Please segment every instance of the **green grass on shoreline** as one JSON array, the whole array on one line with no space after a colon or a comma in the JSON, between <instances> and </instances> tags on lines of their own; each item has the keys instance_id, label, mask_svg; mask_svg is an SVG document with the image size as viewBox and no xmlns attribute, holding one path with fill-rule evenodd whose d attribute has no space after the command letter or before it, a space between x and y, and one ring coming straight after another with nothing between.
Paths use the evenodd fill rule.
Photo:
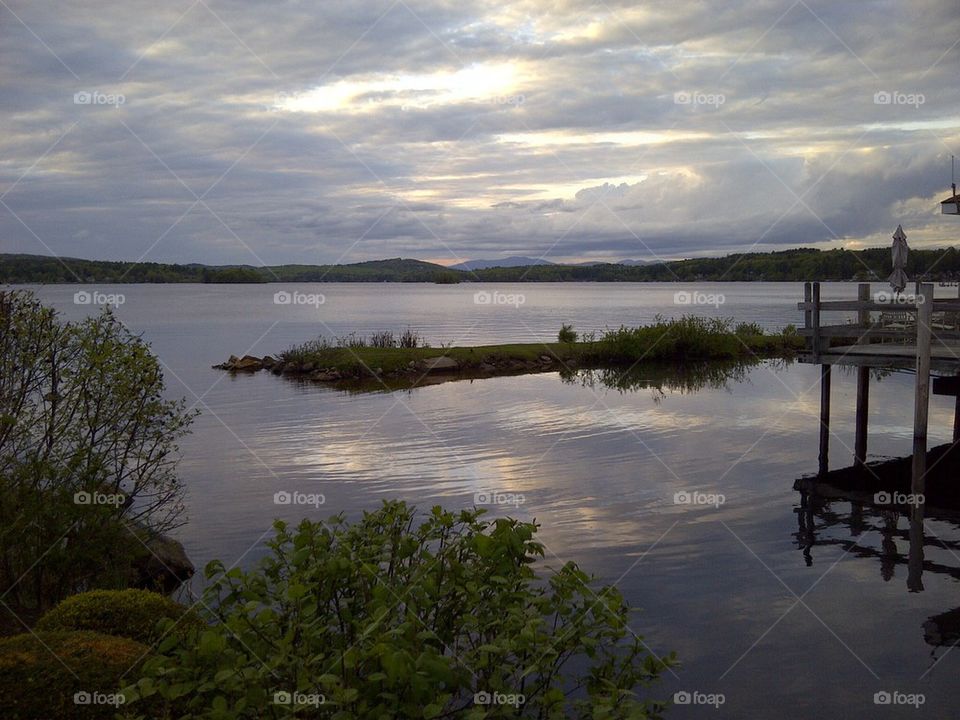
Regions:
<instances>
[{"instance_id":1,"label":"green grass on shoreline","mask_svg":"<svg viewBox=\"0 0 960 720\"><path fill-rule=\"evenodd\" d=\"M651 325L607 331L598 337L592 335L569 342L512 343L467 347L373 347L358 338L351 344L343 338L338 346L321 339L295 346L282 353L272 371L287 374L336 373L343 376L419 374L429 359L444 357L456 362L450 371L480 371L490 374L552 365L588 367L614 366L642 362L736 360L791 356L803 347L803 340L792 327L771 335L753 324L734 325L730 320L686 316L679 319L667 320L659 319Z\"/></svg>"}]
</instances>

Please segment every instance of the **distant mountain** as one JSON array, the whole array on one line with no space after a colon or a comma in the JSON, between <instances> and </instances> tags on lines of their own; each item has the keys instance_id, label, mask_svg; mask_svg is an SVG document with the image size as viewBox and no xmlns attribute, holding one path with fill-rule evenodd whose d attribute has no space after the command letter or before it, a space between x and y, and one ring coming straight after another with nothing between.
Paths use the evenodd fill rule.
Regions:
<instances>
[{"instance_id":1,"label":"distant mountain","mask_svg":"<svg viewBox=\"0 0 960 720\"><path fill-rule=\"evenodd\" d=\"M624 259L626 260L614 261L586 261L574 264L574 265L583 267L584 266L589 267L593 266L610 264L628 266L640 266L648 264L651 261Z\"/></svg>"},{"instance_id":2,"label":"distant mountain","mask_svg":"<svg viewBox=\"0 0 960 720\"><path fill-rule=\"evenodd\" d=\"M542 259L520 256L512 256L507 258L497 259L485 259L469 260L455 265L449 266L450 269L468 271L485 269L497 267L521 267L545 265L553 265L556 264Z\"/></svg>"}]
</instances>

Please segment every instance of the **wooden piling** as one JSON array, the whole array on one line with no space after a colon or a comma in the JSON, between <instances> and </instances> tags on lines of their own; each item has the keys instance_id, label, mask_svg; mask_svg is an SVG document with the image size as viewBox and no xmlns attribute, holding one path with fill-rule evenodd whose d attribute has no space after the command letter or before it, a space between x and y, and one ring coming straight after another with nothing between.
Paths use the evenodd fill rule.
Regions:
<instances>
[{"instance_id":1,"label":"wooden piling","mask_svg":"<svg viewBox=\"0 0 960 720\"><path fill-rule=\"evenodd\" d=\"M821 367L821 393L820 426L819 465L819 473L824 476L829 470L828 454L829 450L830 399L831 373L831 366L824 363Z\"/></svg>"},{"instance_id":2,"label":"wooden piling","mask_svg":"<svg viewBox=\"0 0 960 720\"><path fill-rule=\"evenodd\" d=\"M920 285L916 299L917 317L917 344L914 431L911 492L915 495L923 495L925 487L928 414L930 385L931 331L934 285L929 283ZM922 504L919 508L922 518ZM914 514L918 507L914 505Z\"/></svg>"},{"instance_id":3,"label":"wooden piling","mask_svg":"<svg viewBox=\"0 0 960 720\"><path fill-rule=\"evenodd\" d=\"M960 442L960 395L957 395L955 402L955 411L953 433L953 442L955 443Z\"/></svg>"},{"instance_id":4,"label":"wooden piling","mask_svg":"<svg viewBox=\"0 0 960 720\"><path fill-rule=\"evenodd\" d=\"M819 331L820 325L820 282L812 282L812 299L813 307L811 315L812 339L812 350L815 358L819 356L821 351L821 340Z\"/></svg>"},{"instance_id":5,"label":"wooden piling","mask_svg":"<svg viewBox=\"0 0 960 720\"><path fill-rule=\"evenodd\" d=\"M870 369L865 366L858 366L855 435L855 450L854 464L860 466L865 463L867 451L868 421L869 405L869 389ZM870 283L861 283L858 287L858 300L862 302L869 302L871 298ZM860 310L858 316L858 323L862 331L867 330L871 324L870 311ZM858 340L858 344L866 344L867 340L862 333Z\"/></svg>"},{"instance_id":6,"label":"wooden piling","mask_svg":"<svg viewBox=\"0 0 960 720\"><path fill-rule=\"evenodd\" d=\"M808 306L804 311L804 327L807 332L806 337L806 346L808 350L813 351L813 339L809 332L812 328L812 313ZM809 282L804 282L804 302L808 305L812 302L812 284Z\"/></svg>"}]
</instances>

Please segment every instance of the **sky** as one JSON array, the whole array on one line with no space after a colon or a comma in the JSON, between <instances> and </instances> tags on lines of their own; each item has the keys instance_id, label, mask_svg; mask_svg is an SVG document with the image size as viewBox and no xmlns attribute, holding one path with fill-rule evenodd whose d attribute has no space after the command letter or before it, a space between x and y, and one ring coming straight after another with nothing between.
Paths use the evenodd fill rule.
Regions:
<instances>
[{"instance_id":1,"label":"sky","mask_svg":"<svg viewBox=\"0 0 960 720\"><path fill-rule=\"evenodd\" d=\"M0 251L115 260L225 264L342 263L407 256L451 265L466 259L524 255L559 262L673 259L754 250L886 246L901 223L912 247L953 245L960 234L960 218L940 215L939 201L950 195L951 154L960 154L960 4L959 0L646 2L514 2L151 0L45 2L0 0Z\"/></svg>"}]
</instances>

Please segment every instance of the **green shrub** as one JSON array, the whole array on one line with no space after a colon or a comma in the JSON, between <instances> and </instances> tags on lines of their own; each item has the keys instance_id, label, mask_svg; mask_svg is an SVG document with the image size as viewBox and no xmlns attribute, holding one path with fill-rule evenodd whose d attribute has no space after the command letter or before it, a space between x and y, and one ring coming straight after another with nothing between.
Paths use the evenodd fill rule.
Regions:
<instances>
[{"instance_id":1,"label":"green shrub","mask_svg":"<svg viewBox=\"0 0 960 720\"><path fill-rule=\"evenodd\" d=\"M619 363L660 360L684 360L731 359L747 354L747 349L731 330L731 322L725 319L685 316L678 319L664 320L658 316L654 324L635 328L622 327L616 330L607 330L591 351L591 356L597 360Z\"/></svg>"},{"instance_id":2,"label":"green shrub","mask_svg":"<svg viewBox=\"0 0 960 720\"><path fill-rule=\"evenodd\" d=\"M89 632L40 632L0 639L0 716L6 720L48 720L63 718L82 720L116 717L118 689L125 674L136 677L149 649L134 640ZM89 698L95 702L84 703Z\"/></svg>"},{"instance_id":3,"label":"green shrub","mask_svg":"<svg viewBox=\"0 0 960 720\"><path fill-rule=\"evenodd\" d=\"M389 502L351 525L339 515L326 524L304 520L295 531L277 520L269 554L249 572L214 561L208 567L204 606L214 609L216 624L183 638L167 637L144 667L140 680L124 690L133 712L143 705L155 712L182 703L174 718L277 718L302 717L366 718L503 717L657 718L666 704L649 699L644 691L674 659L653 657L628 625L629 608L615 587L591 587L592 579L572 563L538 577L531 565L544 554L542 545L533 539L538 526L507 518L484 520L482 509L451 513L436 507L419 524L412 508L401 502ZM475 694L496 693L515 704L476 704Z\"/></svg>"},{"instance_id":4,"label":"green shrub","mask_svg":"<svg viewBox=\"0 0 960 720\"><path fill-rule=\"evenodd\" d=\"M162 617L175 621L174 630L181 632L202 626L203 622L200 617L182 605L160 594L145 590L129 589L120 591L112 590L96 590L69 597L43 616L36 625L37 629L47 631L87 630L105 634L126 637L150 645L159 641L164 634L157 626Z\"/></svg>"},{"instance_id":5,"label":"green shrub","mask_svg":"<svg viewBox=\"0 0 960 720\"><path fill-rule=\"evenodd\" d=\"M764 335L764 330L758 323L752 323L742 322L737 324L734 331L736 335L742 338L745 337L755 337Z\"/></svg>"},{"instance_id":6,"label":"green shrub","mask_svg":"<svg viewBox=\"0 0 960 720\"><path fill-rule=\"evenodd\" d=\"M575 343L577 340L577 334L572 325L567 324L563 324L558 334L558 341L565 343Z\"/></svg>"}]
</instances>

